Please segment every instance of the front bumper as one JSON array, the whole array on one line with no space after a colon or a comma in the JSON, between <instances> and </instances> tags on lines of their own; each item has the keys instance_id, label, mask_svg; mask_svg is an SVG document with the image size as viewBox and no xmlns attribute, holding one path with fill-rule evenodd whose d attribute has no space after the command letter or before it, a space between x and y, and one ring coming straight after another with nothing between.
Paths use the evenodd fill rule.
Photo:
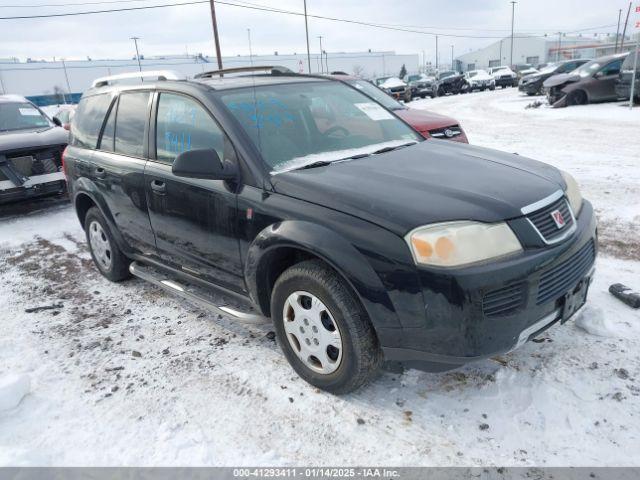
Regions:
<instances>
[{"instance_id":1,"label":"front bumper","mask_svg":"<svg viewBox=\"0 0 640 480\"><path fill-rule=\"evenodd\" d=\"M396 345L383 346L386 360L433 371L451 368L473 361L483 359L515 349L540 332L561 320L566 294L574 291L579 284L590 278L597 249L596 221L591 204L585 200L577 222L577 228L568 240L555 245L541 248L527 248L518 256L481 265L453 270L418 269L424 302L424 318L402 318L403 336ZM488 293L509 289L518 284L518 305L513 309L497 315L489 313L485 303ZM541 301L541 281L562 267L567 269L576 280L562 290ZM593 257L579 256L592 247Z\"/></svg>"},{"instance_id":2,"label":"front bumper","mask_svg":"<svg viewBox=\"0 0 640 480\"><path fill-rule=\"evenodd\" d=\"M495 78L495 85L498 86L504 87L505 86L515 86L517 83L516 79L515 79L511 77L505 77L503 78Z\"/></svg>"},{"instance_id":3,"label":"front bumper","mask_svg":"<svg viewBox=\"0 0 640 480\"><path fill-rule=\"evenodd\" d=\"M0 181L0 204L3 204L42 196L60 194L66 192L66 180L63 172L45 174L29 177L25 182L18 186L10 180L6 180Z\"/></svg>"},{"instance_id":4,"label":"front bumper","mask_svg":"<svg viewBox=\"0 0 640 480\"><path fill-rule=\"evenodd\" d=\"M527 94L536 94L540 93L541 89L541 82L536 82L536 81L524 83L521 80L518 86L519 91L520 91Z\"/></svg>"}]
</instances>

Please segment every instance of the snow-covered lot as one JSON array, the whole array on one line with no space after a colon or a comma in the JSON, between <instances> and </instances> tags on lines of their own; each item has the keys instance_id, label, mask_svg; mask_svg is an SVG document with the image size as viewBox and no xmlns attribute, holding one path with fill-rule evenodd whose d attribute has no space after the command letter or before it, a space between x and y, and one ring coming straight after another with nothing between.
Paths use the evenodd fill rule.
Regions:
<instances>
[{"instance_id":1,"label":"snow-covered lot","mask_svg":"<svg viewBox=\"0 0 640 480\"><path fill-rule=\"evenodd\" d=\"M576 319L555 328L510 354L443 374L429 374L411 370L403 374L384 373L371 385L347 397L333 397L304 384L288 365L266 327L246 327L201 312L135 279L116 286L103 279L92 265L74 212L67 206L0 221L0 319L0 465L455 465L640 465L640 312L621 304L606 291L611 283L620 282L640 287L640 108L631 113L615 104L571 108L563 111L523 108L533 100L508 90L416 101L410 105L450 115L461 121L472 143L516 152L554 164L574 174L599 213L602 246L588 305ZM48 304L58 307L29 313L24 310Z\"/></svg>"}]
</instances>

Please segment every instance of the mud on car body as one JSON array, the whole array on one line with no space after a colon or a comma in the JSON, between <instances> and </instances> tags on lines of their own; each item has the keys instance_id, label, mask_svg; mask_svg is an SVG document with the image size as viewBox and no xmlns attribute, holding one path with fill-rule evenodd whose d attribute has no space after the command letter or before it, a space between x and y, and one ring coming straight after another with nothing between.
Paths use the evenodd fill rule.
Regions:
<instances>
[{"instance_id":1,"label":"mud on car body","mask_svg":"<svg viewBox=\"0 0 640 480\"><path fill-rule=\"evenodd\" d=\"M366 383L386 360L437 372L514 349L553 324L567 321L585 301L596 253L594 213L571 176L548 165L518 156L455 142L426 140L390 111L355 89L329 78L300 75L273 68L260 75L242 68L238 76L208 72L189 82L164 74L131 87L106 78L84 94L72 125L72 141L66 152L66 168L73 200L98 269L110 280L121 281L132 273L166 290L240 320L267 318L273 322L280 347L296 372L311 384L334 393L348 392ZM210 291L225 291L233 304L214 304Z\"/></svg>"},{"instance_id":2,"label":"mud on car body","mask_svg":"<svg viewBox=\"0 0 640 480\"><path fill-rule=\"evenodd\" d=\"M14 202L47 195L63 194L67 189L62 168L62 153L68 142L68 132L52 121L37 107L23 97L11 95L0 95L0 204Z\"/></svg>"}]
</instances>

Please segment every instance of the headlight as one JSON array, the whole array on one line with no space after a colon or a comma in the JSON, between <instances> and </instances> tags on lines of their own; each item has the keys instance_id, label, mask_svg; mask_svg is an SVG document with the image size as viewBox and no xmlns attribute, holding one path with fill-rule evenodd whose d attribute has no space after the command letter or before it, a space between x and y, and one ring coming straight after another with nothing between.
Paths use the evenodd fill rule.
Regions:
<instances>
[{"instance_id":1,"label":"headlight","mask_svg":"<svg viewBox=\"0 0 640 480\"><path fill-rule=\"evenodd\" d=\"M582 198L579 187L575 179L568 173L564 171L561 171L562 176L566 184L566 188L565 193L568 199L570 205L575 216L577 217L582 206Z\"/></svg>"},{"instance_id":2,"label":"headlight","mask_svg":"<svg viewBox=\"0 0 640 480\"><path fill-rule=\"evenodd\" d=\"M491 224L468 221L458 221L429 225L417 228L406 235L405 239L417 264L444 267L458 267L515 253L523 250L520 243L508 225L504 222Z\"/></svg>"}]
</instances>

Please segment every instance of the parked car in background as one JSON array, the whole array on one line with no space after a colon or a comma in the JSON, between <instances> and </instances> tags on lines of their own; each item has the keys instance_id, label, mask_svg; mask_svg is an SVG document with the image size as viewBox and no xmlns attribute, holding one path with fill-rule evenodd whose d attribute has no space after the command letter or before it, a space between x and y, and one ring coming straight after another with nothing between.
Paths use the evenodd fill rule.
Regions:
<instances>
[{"instance_id":1,"label":"parked car in background","mask_svg":"<svg viewBox=\"0 0 640 480\"><path fill-rule=\"evenodd\" d=\"M394 98L398 100L402 100L406 102L410 102L412 98L411 90L408 85L404 81L397 77L383 77L375 79L375 84Z\"/></svg>"},{"instance_id":2,"label":"parked car in background","mask_svg":"<svg viewBox=\"0 0 640 480\"><path fill-rule=\"evenodd\" d=\"M331 75L331 77L341 81L350 85L390 110L407 123L426 138L445 139L464 143L468 143L467 137L461 125L453 118L420 109L409 108L405 105L392 98L380 89L371 83L358 78L346 75Z\"/></svg>"},{"instance_id":3,"label":"parked car in background","mask_svg":"<svg viewBox=\"0 0 640 480\"><path fill-rule=\"evenodd\" d=\"M248 75L246 67L235 70L201 72L192 81L168 72L131 72L128 81L145 76L144 84L120 84L123 75L98 79L80 101L65 156L69 190L96 269L109 281L123 281L132 274L159 288L233 320L272 323L279 347L295 372L313 386L339 395L355 390L374 378L385 361L439 372L515 350L549 328L560 328L586 303L597 251L595 213L571 175L544 163L513 154L459 143L427 140L387 110L356 89L329 78L288 73L268 67L272 73ZM554 345L561 350L562 335Z\"/></svg>"},{"instance_id":4,"label":"parked car in background","mask_svg":"<svg viewBox=\"0 0 640 480\"><path fill-rule=\"evenodd\" d=\"M543 83L544 92L547 96L549 104L556 108L591 103L617 100L618 96L616 92L616 82L619 78L622 64L629 52L627 52L602 57L588 62L571 72L552 76Z\"/></svg>"},{"instance_id":5,"label":"parked car in background","mask_svg":"<svg viewBox=\"0 0 640 480\"><path fill-rule=\"evenodd\" d=\"M543 82L554 75L571 72L589 61L585 59L574 59L555 63L551 63L536 73L529 75L523 76L520 81L518 87L520 91L525 93L530 96L542 94Z\"/></svg>"},{"instance_id":6,"label":"parked car in background","mask_svg":"<svg viewBox=\"0 0 640 480\"><path fill-rule=\"evenodd\" d=\"M638 60L636 68L636 74L634 94L634 103L636 102L640 103L640 51L638 52L632 52L627 56L622 65L618 80L616 82L615 88L616 94L619 99L629 99L631 94L631 86L633 75L633 71L636 55L638 55Z\"/></svg>"},{"instance_id":7,"label":"parked car in background","mask_svg":"<svg viewBox=\"0 0 640 480\"><path fill-rule=\"evenodd\" d=\"M465 77L461 73L454 71L445 71L439 73L436 77L436 81L433 86L436 96L443 96L449 94L457 94L462 92L466 85Z\"/></svg>"},{"instance_id":8,"label":"parked car in background","mask_svg":"<svg viewBox=\"0 0 640 480\"><path fill-rule=\"evenodd\" d=\"M471 92L475 90L483 91L487 89L491 90L495 90L495 79L484 70L473 70L465 73L464 75L466 83L466 91Z\"/></svg>"},{"instance_id":9,"label":"parked car in background","mask_svg":"<svg viewBox=\"0 0 640 480\"><path fill-rule=\"evenodd\" d=\"M512 71L510 67L507 66L491 67L488 72L495 80L496 87L499 86L503 88L508 86L513 87L517 86L518 82L518 78L516 73Z\"/></svg>"},{"instance_id":10,"label":"parked car in background","mask_svg":"<svg viewBox=\"0 0 640 480\"><path fill-rule=\"evenodd\" d=\"M65 130L70 130L71 121L75 115L76 105L61 105L53 115L53 118L57 118L60 122L62 126Z\"/></svg>"},{"instance_id":11,"label":"parked car in background","mask_svg":"<svg viewBox=\"0 0 640 480\"><path fill-rule=\"evenodd\" d=\"M530 64L516 64L511 68L516 74L518 78L518 79L527 74L534 73L538 70L532 65Z\"/></svg>"},{"instance_id":12,"label":"parked car in background","mask_svg":"<svg viewBox=\"0 0 640 480\"><path fill-rule=\"evenodd\" d=\"M51 120L36 106L23 97L12 95L0 95L0 204L18 201L29 198L53 194L63 194L66 190L66 184L62 166L62 153L68 142L68 132L61 127L58 120Z\"/></svg>"},{"instance_id":13,"label":"parked car in background","mask_svg":"<svg viewBox=\"0 0 640 480\"><path fill-rule=\"evenodd\" d=\"M436 95L433 91L433 85L436 79L425 74L411 74L413 75L408 75L403 79L410 86L412 98L421 97L419 98L424 98L427 96L431 96L432 98Z\"/></svg>"}]
</instances>

